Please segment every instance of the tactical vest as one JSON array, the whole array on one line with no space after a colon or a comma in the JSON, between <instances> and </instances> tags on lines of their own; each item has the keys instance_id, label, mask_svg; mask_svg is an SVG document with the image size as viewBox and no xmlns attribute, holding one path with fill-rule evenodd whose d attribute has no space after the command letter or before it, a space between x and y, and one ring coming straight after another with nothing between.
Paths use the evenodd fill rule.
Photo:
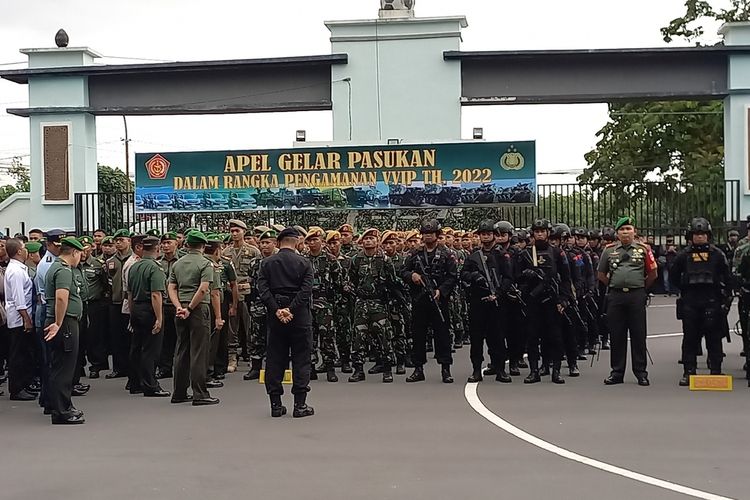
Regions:
<instances>
[{"instance_id":1,"label":"tactical vest","mask_svg":"<svg viewBox=\"0 0 750 500\"><path fill-rule=\"evenodd\" d=\"M717 249L709 245L704 245L697 247L690 245L686 251L686 267L681 279L682 286L697 285L704 285L708 286L717 285L717 278L712 264L711 253Z\"/></svg>"}]
</instances>

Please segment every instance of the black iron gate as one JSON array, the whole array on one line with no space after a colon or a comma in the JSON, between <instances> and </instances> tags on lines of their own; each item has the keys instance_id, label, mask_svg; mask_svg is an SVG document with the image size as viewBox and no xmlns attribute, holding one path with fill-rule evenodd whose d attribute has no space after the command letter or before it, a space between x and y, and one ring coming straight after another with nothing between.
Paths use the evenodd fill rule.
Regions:
<instances>
[{"instance_id":1,"label":"black iron gate","mask_svg":"<svg viewBox=\"0 0 750 500\"><path fill-rule=\"evenodd\" d=\"M89 234L98 228L110 233L120 228L127 228L140 233L153 228L163 231L195 226L207 230L224 230L229 218L240 218L252 225L267 224L272 221L285 224L336 226L346 221L355 221L355 225L363 227L373 225L382 229L406 229L416 227L418 220L428 216L438 217L451 226L469 229L475 227L479 220L486 218L510 220L516 227L528 227L536 217L544 217L556 222L564 222L571 226L599 228L613 225L613 221L623 214L635 216L640 233L657 237L681 233L692 217L700 215L710 219L717 235L723 235L728 228L739 227L741 215L739 211L741 193L739 180L730 180L719 183L693 184L646 182L631 184L542 184L537 186L537 204L533 206L507 206L484 208L436 208L373 210L357 210L353 216L346 210L257 210L241 212L195 213L139 213L133 193L80 193L75 195L76 227L77 234Z\"/></svg>"}]
</instances>

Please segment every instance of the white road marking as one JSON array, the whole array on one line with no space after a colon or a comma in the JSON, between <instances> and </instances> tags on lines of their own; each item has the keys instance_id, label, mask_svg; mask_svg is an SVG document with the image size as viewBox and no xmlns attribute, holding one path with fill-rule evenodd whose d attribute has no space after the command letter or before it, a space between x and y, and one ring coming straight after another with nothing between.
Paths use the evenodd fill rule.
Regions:
<instances>
[{"instance_id":1,"label":"white road marking","mask_svg":"<svg viewBox=\"0 0 750 500\"><path fill-rule=\"evenodd\" d=\"M683 332L676 332L672 333L668 333L658 334L649 335L646 337L650 339L653 338L659 338L676 337L680 337L684 335Z\"/></svg>"},{"instance_id":2,"label":"white road marking","mask_svg":"<svg viewBox=\"0 0 750 500\"><path fill-rule=\"evenodd\" d=\"M478 383L467 383L465 387L465 397L470 406L480 415L493 424L508 433L534 446L567 459L607 472L640 482L693 497L708 500L734 500L729 497L725 497L695 489L635 472L587 457L565 449L543 440L515 426L489 410L482 402L478 396L477 389Z\"/></svg>"},{"instance_id":3,"label":"white road marking","mask_svg":"<svg viewBox=\"0 0 750 500\"><path fill-rule=\"evenodd\" d=\"M674 308L675 306L675 304L660 304L656 305L652 304L653 305L648 305L648 308Z\"/></svg>"}]
</instances>

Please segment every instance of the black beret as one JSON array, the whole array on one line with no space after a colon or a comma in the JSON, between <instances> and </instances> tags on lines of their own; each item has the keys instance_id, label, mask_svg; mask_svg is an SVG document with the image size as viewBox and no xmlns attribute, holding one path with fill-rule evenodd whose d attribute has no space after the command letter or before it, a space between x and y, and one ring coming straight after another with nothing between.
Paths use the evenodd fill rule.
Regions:
<instances>
[{"instance_id":1,"label":"black beret","mask_svg":"<svg viewBox=\"0 0 750 500\"><path fill-rule=\"evenodd\" d=\"M284 229L278 234L277 240L281 240L285 238L289 238L291 237L295 238L299 238L300 234L295 228L291 227L288 227Z\"/></svg>"}]
</instances>

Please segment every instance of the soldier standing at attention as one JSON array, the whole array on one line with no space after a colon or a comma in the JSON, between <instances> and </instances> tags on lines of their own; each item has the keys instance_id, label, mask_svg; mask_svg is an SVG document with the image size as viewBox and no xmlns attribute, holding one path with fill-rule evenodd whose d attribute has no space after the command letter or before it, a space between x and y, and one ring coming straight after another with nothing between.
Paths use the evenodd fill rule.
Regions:
<instances>
[{"instance_id":1,"label":"soldier standing at attention","mask_svg":"<svg viewBox=\"0 0 750 500\"><path fill-rule=\"evenodd\" d=\"M343 255L351 257L356 253L357 249L353 242L354 231L353 227L349 224L344 224L338 228L338 232L341 237L341 252Z\"/></svg>"},{"instance_id":2,"label":"soldier standing at attention","mask_svg":"<svg viewBox=\"0 0 750 500\"><path fill-rule=\"evenodd\" d=\"M267 312L266 308L260 297L257 284L261 262L275 253L276 249L276 240L278 233L274 230L268 230L259 235L259 244L261 257L254 259L251 268L250 278L251 290L249 297L249 310L251 317L251 322L249 346L249 353L251 361L251 370L243 376L243 380L258 380L264 359L266 355L267 322L266 318Z\"/></svg>"},{"instance_id":3,"label":"soldier standing at attention","mask_svg":"<svg viewBox=\"0 0 750 500\"><path fill-rule=\"evenodd\" d=\"M210 324L217 326L211 329L209 353L207 359L207 373L208 377L207 388L221 388L224 384L216 376L217 356L221 337L229 310L224 307L224 291L229 288L230 281L236 283L236 275L231 267L231 263L224 264L220 256L221 250L221 239L219 235L211 234L206 235L208 242L205 248L204 255L211 263L214 269L214 282L211 292Z\"/></svg>"},{"instance_id":4,"label":"soldier standing at attention","mask_svg":"<svg viewBox=\"0 0 750 500\"><path fill-rule=\"evenodd\" d=\"M109 319L111 347L113 355L113 371L105 376L106 379L114 379L128 376L130 334L127 329L128 321L126 317L122 312L124 297L122 270L125 263L133 254L131 247L130 232L124 228L116 232L113 236L116 252L113 256L107 259L106 266L111 293L111 302L109 310Z\"/></svg>"},{"instance_id":5,"label":"soldier standing at attention","mask_svg":"<svg viewBox=\"0 0 750 500\"><path fill-rule=\"evenodd\" d=\"M307 394L310 390L309 386L311 366L312 328L311 302L313 290L313 268L309 260L297 254L295 250L298 242L299 234L294 228L287 228L280 232L278 238L279 252L263 260L260 267L257 286L261 298L267 309L268 336L265 384L270 400L272 417L280 417L287 413L281 399L284 391L282 384L283 375L291 357L293 375L294 417L298 418L314 415L314 409L306 404Z\"/></svg>"},{"instance_id":6,"label":"soldier standing at attention","mask_svg":"<svg viewBox=\"0 0 750 500\"><path fill-rule=\"evenodd\" d=\"M307 256L313 267L313 349L319 347L322 360L322 365L320 369L313 367L316 371L327 373L327 382L337 382L338 378L335 372L336 344L333 317L333 303L335 299L335 294L342 289L342 269L336 258L323 250L323 243L324 231L318 227L314 227L309 230L305 239L309 249ZM313 360L317 357L314 351Z\"/></svg>"},{"instance_id":7,"label":"soldier standing at attention","mask_svg":"<svg viewBox=\"0 0 750 500\"><path fill-rule=\"evenodd\" d=\"M412 360L415 366L414 371L405 381L410 382L425 381L423 366L426 362L426 346L427 328L431 325L434 333L436 348L436 358L441 367L441 375L443 383L454 383L450 370L452 360L450 336L447 323L449 318L448 306L449 298L457 282L457 266L452 254L443 246L438 244L438 236L440 232L440 223L435 219L424 222L421 228L423 246L412 251L402 267L401 278L411 286L412 298L412 323L413 347ZM434 284L435 290L429 289L428 282Z\"/></svg>"},{"instance_id":8,"label":"soldier standing at attention","mask_svg":"<svg viewBox=\"0 0 750 500\"><path fill-rule=\"evenodd\" d=\"M81 266L88 290L88 304L87 308L88 320L88 357L90 364L89 379L99 378L100 370L107 370L109 365L107 352L106 333L108 329L108 285L104 265L104 257L96 256L92 253L86 260L81 262Z\"/></svg>"},{"instance_id":9,"label":"soldier standing at attention","mask_svg":"<svg viewBox=\"0 0 750 500\"><path fill-rule=\"evenodd\" d=\"M61 252L59 258L54 262L45 275L45 291L47 304L44 339L47 343L50 363L49 386L47 393L46 409L50 410L52 424L81 424L85 422L82 412L74 407L71 400L73 379L78 355L79 325L83 310L80 292L82 284L76 279L76 275L73 271L80 261L83 246L76 238L62 238L61 243Z\"/></svg>"},{"instance_id":10,"label":"soldier standing at attention","mask_svg":"<svg viewBox=\"0 0 750 500\"><path fill-rule=\"evenodd\" d=\"M326 238L326 250L337 259L342 269L343 284L334 303L334 318L336 333L336 340L341 366L341 373L353 373L351 364L352 321L354 310L354 293L350 283L351 263L351 257L341 254L341 234L337 231L328 231Z\"/></svg>"},{"instance_id":11,"label":"soldier standing at attention","mask_svg":"<svg viewBox=\"0 0 750 500\"><path fill-rule=\"evenodd\" d=\"M163 338L162 327L164 323L163 308L163 293L166 289L166 278L161 268L155 259L157 257L160 241L158 237L148 236L142 241L143 255L130 269L128 279L129 292L131 300L131 324L133 331L131 342L131 371L137 375L134 379L138 382L136 389L140 389L145 397L167 397L171 394L161 388L155 376L156 364L159 358Z\"/></svg>"},{"instance_id":12,"label":"soldier standing at attention","mask_svg":"<svg viewBox=\"0 0 750 500\"><path fill-rule=\"evenodd\" d=\"M174 379L172 403L180 403L192 401L193 406L201 406L218 404L220 399L211 397L207 388L207 375L206 371L211 329L209 308L210 294L214 281L214 270L210 261L203 256L203 250L207 242L205 235L198 231L191 231L186 238L187 254L172 266L168 287L169 298L176 310L175 320L177 336L176 350L174 364ZM188 384L192 387L193 393L191 398L187 393Z\"/></svg>"},{"instance_id":13,"label":"soldier standing at attention","mask_svg":"<svg viewBox=\"0 0 750 500\"><path fill-rule=\"evenodd\" d=\"M630 335L631 353L634 373L640 386L650 385L646 368L647 349L646 344L646 311L647 289L657 278L657 264L650 249L645 245L635 242L635 220L627 216L619 219L615 227L619 241L605 247L600 260L598 271L598 279L608 287L607 316L610 333L611 351L611 375L604 380L605 385L623 384L627 358L628 332Z\"/></svg>"},{"instance_id":14,"label":"soldier standing at attention","mask_svg":"<svg viewBox=\"0 0 750 500\"><path fill-rule=\"evenodd\" d=\"M395 289L389 294L388 307L393 333L393 346L396 358L396 375L402 375L406 373L406 361L410 345L408 327L411 321L408 299L408 288L402 280L397 279ZM381 244L385 254L392 262L397 276L398 276L405 261L405 256L397 252L397 234L392 231L386 231L381 238Z\"/></svg>"},{"instance_id":15,"label":"soldier standing at attention","mask_svg":"<svg viewBox=\"0 0 750 500\"><path fill-rule=\"evenodd\" d=\"M228 347L229 355L228 372L233 373L237 368L238 349L242 341L249 350L249 342L250 316L248 308L247 299L251 291L249 276L253 259L260 257L260 251L255 247L245 242L244 238L247 227L243 221L235 219L230 219L229 224L232 244L223 250L223 257L230 259L237 276L237 284L239 299L237 314L230 318L230 325Z\"/></svg>"},{"instance_id":16,"label":"soldier standing at attention","mask_svg":"<svg viewBox=\"0 0 750 500\"><path fill-rule=\"evenodd\" d=\"M387 383L393 382L392 367L395 361L392 339L392 334L387 305L388 292L396 286L395 270L391 261L378 248L378 229L371 228L364 232L361 239L363 249L352 258L350 278L352 288L356 294L354 314L354 334L352 346L352 361L355 370L348 382L359 382L365 380L363 365L368 355L368 349L371 345L376 353L377 361L382 367L382 382Z\"/></svg>"},{"instance_id":17,"label":"soldier standing at attention","mask_svg":"<svg viewBox=\"0 0 750 500\"><path fill-rule=\"evenodd\" d=\"M162 324L162 346L156 374L156 379L172 378L172 372L176 341L176 332L174 319L177 311L165 292L163 295L163 317L167 319ZM170 275L172 267L178 260L177 253L177 234L173 232L168 232L161 236L161 248L162 256L157 262L160 266L167 280Z\"/></svg>"}]
</instances>

